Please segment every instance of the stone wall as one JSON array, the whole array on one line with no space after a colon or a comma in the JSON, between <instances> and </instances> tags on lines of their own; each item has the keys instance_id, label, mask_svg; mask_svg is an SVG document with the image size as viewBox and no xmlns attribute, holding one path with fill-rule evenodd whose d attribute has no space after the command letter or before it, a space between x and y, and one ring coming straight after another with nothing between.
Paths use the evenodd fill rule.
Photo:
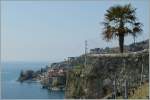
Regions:
<instances>
[{"instance_id":1,"label":"stone wall","mask_svg":"<svg viewBox=\"0 0 150 100\"><path fill-rule=\"evenodd\" d=\"M108 94L112 93L113 89L113 81L116 80L116 88L118 94L119 92L119 95L124 95L120 93L123 93L124 89L122 88L126 78L128 85L128 90L132 88L135 88L139 86L141 81L141 75L142 75L142 81L148 81L149 77L149 52L148 50L144 50L136 53L116 54L111 54L93 55L89 55L87 58L87 64L86 68L82 68L77 70L70 70L67 75L67 79L65 95L66 98L82 98L95 99L102 98ZM143 73L141 74L142 70L142 65L143 67Z\"/></svg>"}]
</instances>

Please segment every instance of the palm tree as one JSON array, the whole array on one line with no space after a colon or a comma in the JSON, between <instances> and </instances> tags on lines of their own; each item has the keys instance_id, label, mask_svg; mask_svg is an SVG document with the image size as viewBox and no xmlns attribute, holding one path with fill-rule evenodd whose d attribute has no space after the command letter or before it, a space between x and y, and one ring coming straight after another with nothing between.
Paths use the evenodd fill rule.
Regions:
<instances>
[{"instance_id":1,"label":"palm tree","mask_svg":"<svg viewBox=\"0 0 150 100\"><path fill-rule=\"evenodd\" d=\"M137 8L134 8L130 5L132 4L127 4L123 6L119 5L111 7L108 9L106 15L105 13L105 18L103 23L102 24L104 25L104 29L102 33L104 37L104 39L106 39L108 41L114 38L118 37L119 41L120 52L123 53L124 41L124 37L130 34L131 35L135 37L137 36L137 33L141 33L142 31L141 27L142 25L141 23L137 21L136 12L135 13L136 9Z\"/></svg>"}]
</instances>

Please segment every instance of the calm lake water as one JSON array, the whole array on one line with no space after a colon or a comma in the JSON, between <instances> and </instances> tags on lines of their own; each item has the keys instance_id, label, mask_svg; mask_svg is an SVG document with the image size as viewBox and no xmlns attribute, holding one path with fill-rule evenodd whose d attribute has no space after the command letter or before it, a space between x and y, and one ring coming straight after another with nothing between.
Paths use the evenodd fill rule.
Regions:
<instances>
[{"instance_id":1,"label":"calm lake water","mask_svg":"<svg viewBox=\"0 0 150 100\"><path fill-rule=\"evenodd\" d=\"M2 63L1 66L1 81L2 97L4 99L64 99L64 92L62 91L50 91L46 89L40 88L42 87L40 83L36 82L28 82L20 83L16 81L19 76L21 70L25 70L29 69L36 70L40 69L41 67L45 67L46 65L46 63Z\"/></svg>"}]
</instances>

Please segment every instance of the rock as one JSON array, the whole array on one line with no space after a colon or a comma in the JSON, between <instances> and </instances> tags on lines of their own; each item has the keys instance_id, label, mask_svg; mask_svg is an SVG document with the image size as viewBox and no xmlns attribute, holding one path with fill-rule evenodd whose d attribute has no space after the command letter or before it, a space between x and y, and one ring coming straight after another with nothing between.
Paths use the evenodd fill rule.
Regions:
<instances>
[{"instance_id":1,"label":"rock","mask_svg":"<svg viewBox=\"0 0 150 100\"><path fill-rule=\"evenodd\" d=\"M27 80L31 80L36 77L36 76L33 70L26 70L28 71L23 72L25 71L21 71L20 76L18 80L18 81L22 82Z\"/></svg>"},{"instance_id":2,"label":"rock","mask_svg":"<svg viewBox=\"0 0 150 100\"><path fill-rule=\"evenodd\" d=\"M128 83L128 88L136 87L139 86L141 79L141 73L142 63L144 67L143 74L144 72L144 77L148 77L149 73L149 52L150 51L146 50L138 52L134 53L117 54L108 54L110 55L103 54L105 55L88 56L87 59L88 66L86 68L82 69L81 73L77 73L81 75L76 76L76 74L75 70L70 70L67 74L67 81L65 95L66 98L76 98L95 99L99 99L104 97L107 93L112 92L112 87L113 89L112 82L114 79L115 73L116 75L116 83L117 91L122 91L117 93L121 94L123 89L123 87L122 86L126 78ZM82 78L82 73L85 76L83 77Z\"/></svg>"}]
</instances>

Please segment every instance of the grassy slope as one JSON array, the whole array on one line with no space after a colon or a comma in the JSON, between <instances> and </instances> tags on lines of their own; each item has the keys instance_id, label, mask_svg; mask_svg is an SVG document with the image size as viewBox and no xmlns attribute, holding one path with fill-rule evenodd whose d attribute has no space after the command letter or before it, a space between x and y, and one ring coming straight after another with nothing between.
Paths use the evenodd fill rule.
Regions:
<instances>
[{"instance_id":1,"label":"grassy slope","mask_svg":"<svg viewBox=\"0 0 150 100\"><path fill-rule=\"evenodd\" d=\"M135 94L134 95L129 97L129 99L146 99L147 97L145 96L149 96L149 83L146 83L144 84L136 90Z\"/></svg>"},{"instance_id":2,"label":"grassy slope","mask_svg":"<svg viewBox=\"0 0 150 100\"><path fill-rule=\"evenodd\" d=\"M149 83L144 83L142 86L135 90L135 91L134 95L129 96L129 99L145 99L143 100L148 99L147 96L149 96ZM117 99L124 99L121 97L117 97Z\"/></svg>"}]
</instances>

